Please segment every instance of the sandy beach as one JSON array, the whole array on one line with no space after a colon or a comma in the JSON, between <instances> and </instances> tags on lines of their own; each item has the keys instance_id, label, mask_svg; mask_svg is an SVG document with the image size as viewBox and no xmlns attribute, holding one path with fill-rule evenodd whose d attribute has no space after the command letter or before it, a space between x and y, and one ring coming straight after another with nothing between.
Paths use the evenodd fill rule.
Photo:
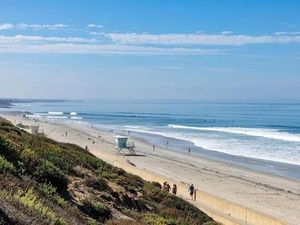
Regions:
<instances>
[{"instance_id":1,"label":"sandy beach","mask_svg":"<svg viewBox=\"0 0 300 225\"><path fill-rule=\"evenodd\" d=\"M133 138L129 139L135 143L136 147L137 156L116 155L114 136L117 134L107 131L101 131L94 128L89 125L76 123L72 124L44 121L36 121L29 119L25 119L20 116L5 114L0 115L15 124L21 123L24 125L39 125L40 127L48 137L61 142L73 143L83 147L88 146L89 151L98 157L114 165L122 168L129 172L139 175L146 180L165 181L178 184L179 196L188 200L188 185L192 183L199 190L198 201L192 203L204 210L212 212L217 209L212 208L201 201L201 196L207 194L255 211L266 214L292 225L300 225L300 181L290 179L286 178L249 170L217 161L197 157L192 154L173 153L170 149L157 148L153 149L151 145L139 139ZM214 212L217 214L221 214L225 212ZM229 217L234 215L223 215ZM236 222L240 219L236 217Z\"/></svg>"}]
</instances>

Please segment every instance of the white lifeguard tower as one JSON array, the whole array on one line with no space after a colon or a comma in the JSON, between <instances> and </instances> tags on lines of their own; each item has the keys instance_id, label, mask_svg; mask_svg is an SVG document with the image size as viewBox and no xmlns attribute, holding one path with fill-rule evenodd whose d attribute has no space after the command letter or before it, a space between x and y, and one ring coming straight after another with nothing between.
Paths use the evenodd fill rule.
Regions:
<instances>
[{"instance_id":1,"label":"white lifeguard tower","mask_svg":"<svg viewBox=\"0 0 300 225\"><path fill-rule=\"evenodd\" d=\"M43 135L44 134L44 130L43 129L39 129L41 128L37 125L32 125L31 127L30 125L31 133L31 134L36 135Z\"/></svg>"},{"instance_id":2,"label":"white lifeguard tower","mask_svg":"<svg viewBox=\"0 0 300 225\"><path fill-rule=\"evenodd\" d=\"M36 135L38 135L39 130L39 126L35 126L33 125L29 128L31 128L31 134Z\"/></svg>"},{"instance_id":3,"label":"white lifeguard tower","mask_svg":"<svg viewBox=\"0 0 300 225\"><path fill-rule=\"evenodd\" d=\"M136 155L135 148L135 144L132 142L128 142L128 137L124 136L115 136L115 140L116 144L117 154L120 154L123 149L124 151L124 149L128 150L129 154L132 155Z\"/></svg>"}]
</instances>

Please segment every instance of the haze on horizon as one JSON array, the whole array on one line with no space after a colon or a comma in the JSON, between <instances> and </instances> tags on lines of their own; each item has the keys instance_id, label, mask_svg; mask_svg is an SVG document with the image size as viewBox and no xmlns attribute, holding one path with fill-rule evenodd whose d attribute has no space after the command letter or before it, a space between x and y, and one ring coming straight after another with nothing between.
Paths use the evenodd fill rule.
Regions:
<instances>
[{"instance_id":1,"label":"haze on horizon","mask_svg":"<svg viewBox=\"0 0 300 225\"><path fill-rule=\"evenodd\" d=\"M204 1L156 0L140 1L136 0L114 1L78 1L56 0L39 2L32 0L27 1L5 0L0 2L0 98L40 98L63 99L141 99L145 100L158 99L202 101L260 101L300 102L300 2L291 0L283 1L210 0Z\"/></svg>"}]
</instances>

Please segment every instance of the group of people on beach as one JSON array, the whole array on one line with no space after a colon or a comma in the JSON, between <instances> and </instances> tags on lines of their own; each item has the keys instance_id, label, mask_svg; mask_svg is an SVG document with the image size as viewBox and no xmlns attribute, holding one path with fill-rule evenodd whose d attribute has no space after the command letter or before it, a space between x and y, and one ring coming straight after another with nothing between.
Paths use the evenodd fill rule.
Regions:
<instances>
[{"instance_id":1,"label":"group of people on beach","mask_svg":"<svg viewBox=\"0 0 300 225\"><path fill-rule=\"evenodd\" d=\"M169 183L168 182L164 182L162 186L162 190L168 192L170 192L175 195L177 194L177 185L175 184L173 184L172 189ZM192 184L190 185L189 186L188 191L190 195L191 199L191 200L196 201L196 196L197 198L196 194L197 196L196 190L193 184Z\"/></svg>"},{"instance_id":2,"label":"group of people on beach","mask_svg":"<svg viewBox=\"0 0 300 225\"><path fill-rule=\"evenodd\" d=\"M164 182L162 187L162 191L163 190L167 192L170 192L175 195L177 194L177 186L178 185L174 184L173 183L172 190L170 184L168 182Z\"/></svg>"}]
</instances>

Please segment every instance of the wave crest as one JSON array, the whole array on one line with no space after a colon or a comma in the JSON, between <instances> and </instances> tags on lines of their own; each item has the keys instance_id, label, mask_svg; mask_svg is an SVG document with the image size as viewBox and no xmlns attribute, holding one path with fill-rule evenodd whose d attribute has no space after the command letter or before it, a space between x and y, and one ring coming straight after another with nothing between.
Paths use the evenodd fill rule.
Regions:
<instances>
[{"instance_id":1,"label":"wave crest","mask_svg":"<svg viewBox=\"0 0 300 225\"><path fill-rule=\"evenodd\" d=\"M230 133L244 135L251 136L260 137L279 140L294 142L300 142L300 135L283 132L279 130L275 129L252 128L232 127L198 127L188 126L169 124L168 126L169 128L180 129L192 130L207 131L213 131L217 132Z\"/></svg>"}]
</instances>

